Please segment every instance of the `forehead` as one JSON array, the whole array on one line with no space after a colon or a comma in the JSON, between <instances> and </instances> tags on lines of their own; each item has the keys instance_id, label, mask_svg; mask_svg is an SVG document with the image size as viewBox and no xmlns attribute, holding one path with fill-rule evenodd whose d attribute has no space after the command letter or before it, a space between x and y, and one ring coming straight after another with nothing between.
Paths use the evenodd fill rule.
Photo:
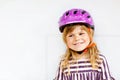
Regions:
<instances>
[{"instance_id":1,"label":"forehead","mask_svg":"<svg viewBox=\"0 0 120 80\"><path fill-rule=\"evenodd\" d=\"M84 31L84 30L83 26L79 25L75 25L71 27L70 27L68 31L68 33L72 33Z\"/></svg>"}]
</instances>

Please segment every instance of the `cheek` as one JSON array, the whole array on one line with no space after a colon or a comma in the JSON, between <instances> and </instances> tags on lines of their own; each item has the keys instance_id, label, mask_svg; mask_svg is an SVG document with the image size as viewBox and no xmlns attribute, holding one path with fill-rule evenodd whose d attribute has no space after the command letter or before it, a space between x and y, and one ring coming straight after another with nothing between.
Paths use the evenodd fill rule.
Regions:
<instances>
[{"instance_id":1,"label":"cheek","mask_svg":"<svg viewBox=\"0 0 120 80\"><path fill-rule=\"evenodd\" d=\"M84 38L86 41L90 42L90 37L87 33Z\"/></svg>"},{"instance_id":2,"label":"cheek","mask_svg":"<svg viewBox=\"0 0 120 80\"><path fill-rule=\"evenodd\" d=\"M86 40L89 44L90 42L90 38L88 37L87 36Z\"/></svg>"},{"instance_id":3,"label":"cheek","mask_svg":"<svg viewBox=\"0 0 120 80\"><path fill-rule=\"evenodd\" d=\"M72 40L71 39L67 39L66 42L66 43L69 48L72 44Z\"/></svg>"}]
</instances>

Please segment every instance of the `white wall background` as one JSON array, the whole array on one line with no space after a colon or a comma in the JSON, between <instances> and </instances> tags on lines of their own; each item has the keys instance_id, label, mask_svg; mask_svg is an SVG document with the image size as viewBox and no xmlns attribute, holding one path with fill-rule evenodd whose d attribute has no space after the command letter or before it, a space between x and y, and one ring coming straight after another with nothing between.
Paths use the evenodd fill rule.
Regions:
<instances>
[{"instance_id":1,"label":"white wall background","mask_svg":"<svg viewBox=\"0 0 120 80\"><path fill-rule=\"evenodd\" d=\"M61 34L58 29L58 20L61 15L65 10L73 8L80 8L85 9L89 11L93 17L95 24L96 28L95 33L95 40L97 43L100 50L106 57L108 61L111 73L115 78L116 80L120 80L120 67L119 63L120 57L120 53L119 49L120 43L120 21L119 23L120 15L120 0L58 0L5 0L0 0L0 80L52 80L55 76L60 57L64 52L65 50L65 46L63 42L62 41Z\"/></svg>"}]
</instances>

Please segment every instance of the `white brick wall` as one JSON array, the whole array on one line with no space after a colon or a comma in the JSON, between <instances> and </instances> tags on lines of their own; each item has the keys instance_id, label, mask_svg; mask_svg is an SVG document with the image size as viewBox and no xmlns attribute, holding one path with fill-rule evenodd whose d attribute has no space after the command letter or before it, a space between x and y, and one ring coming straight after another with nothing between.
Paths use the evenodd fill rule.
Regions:
<instances>
[{"instance_id":1,"label":"white brick wall","mask_svg":"<svg viewBox=\"0 0 120 80\"><path fill-rule=\"evenodd\" d=\"M120 34L119 27L120 23L119 21L120 15L119 17L120 11L119 9L120 5L119 6L120 1L118 0L102 0L98 1L94 0L77 0L79 1L69 0L64 1L60 0L59 1L55 0L15 0L0 0L0 80L51 80L54 78L58 63L59 63L60 56L64 53L65 49L65 45L62 41L61 35L59 32L57 23L60 16L66 9L74 8L77 7L85 9L89 11L93 17L95 24L96 29L95 30L95 40L97 43L100 50L106 57L109 64L110 70L113 76L118 80L120 79L120 69L119 60L120 54L119 56Z\"/></svg>"}]
</instances>

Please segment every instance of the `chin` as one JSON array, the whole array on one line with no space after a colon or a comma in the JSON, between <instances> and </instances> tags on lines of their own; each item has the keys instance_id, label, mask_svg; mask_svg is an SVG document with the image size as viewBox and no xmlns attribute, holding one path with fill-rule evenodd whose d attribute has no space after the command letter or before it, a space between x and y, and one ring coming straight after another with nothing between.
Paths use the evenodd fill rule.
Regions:
<instances>
[{"instance_id":1,"label":"chin","mask_svg":"<svg viewBox=\"0 0 120 80\"><path fill-rule=\"evenodd\" d=\"M78 51L82 51L86 48L82 49L74 49L72 50Z\"/></svg>"}]
</instances>

